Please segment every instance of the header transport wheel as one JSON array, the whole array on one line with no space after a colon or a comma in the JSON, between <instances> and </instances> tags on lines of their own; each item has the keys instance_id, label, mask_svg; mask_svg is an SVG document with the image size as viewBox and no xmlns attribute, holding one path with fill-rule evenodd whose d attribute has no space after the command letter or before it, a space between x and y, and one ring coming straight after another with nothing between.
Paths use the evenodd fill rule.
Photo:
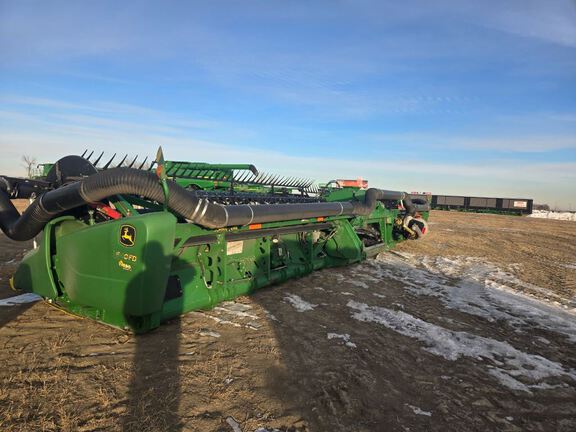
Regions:
<instances>
[{"instance_id":1,"label":"header transport wheel","mask_svg":"<svg viewBox=\"0 0 576 432\"><path fill-rule=\"evenodd\" d=\"M404 230L408 238L413 240L420 239L427 234L428 230L428 226L427 221L420 217L415 217L407 216L404 221Z\"/></svg>"}]
</instances>

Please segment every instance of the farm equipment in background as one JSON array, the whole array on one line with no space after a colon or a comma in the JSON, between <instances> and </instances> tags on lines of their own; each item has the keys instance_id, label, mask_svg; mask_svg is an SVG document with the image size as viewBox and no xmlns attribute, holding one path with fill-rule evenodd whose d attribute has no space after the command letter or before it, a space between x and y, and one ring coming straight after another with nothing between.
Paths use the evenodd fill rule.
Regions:
<instances>
[{"instance_id":1,"label":"farm equipment in background","mask_svg":"<svg viewBox=\"0 0 576 432\"><path fill-rule=\"evenodd\" d=\"M404 240L421 238L427 231L428 204L414 204L409 194L366 187L368 183L340 180L316 188L311 181L259 173L253 165L219 165L184 162L165 162L160 149L156 159L150 167L133 161L126 166L111 167L112 162L99 166L102 155L90 163L90 156L67 156L54 163L44 177L32 180L0 176L0 228L10 238L23 241L38 237L39 246L27 254L11 280L15 289L39 294L56 306L72 313L137 333L149 331L165 321L192 310L207 309L219 303L270 285L306 275L318 269L355 263L381 252ZM9 198L25 198L37 197L21 216Z\"/></svg>"}]
</instances>

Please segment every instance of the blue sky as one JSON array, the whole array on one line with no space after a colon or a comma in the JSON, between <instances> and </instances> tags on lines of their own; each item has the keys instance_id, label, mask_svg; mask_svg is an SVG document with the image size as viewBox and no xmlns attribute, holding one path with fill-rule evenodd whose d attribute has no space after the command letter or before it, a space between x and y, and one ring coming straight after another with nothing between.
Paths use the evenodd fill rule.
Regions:
<instances>
[{"instance_id":1,"label":"blue sky","mask_svg":"<svg viewBox=\"0 0 576 432\"><path fill-rule=\"evenodd\" d=\"M262 170L323 180L364 177L375 187L447 194L530 197L557 207L576 210L576 4L572 1L371 1L367 0L315 1L97 1L0 1L0 143L2 150L0 174L24 174L19 159L24 153L49 162L67 154L81 153L85 148L152 156L161 144L167 158L212 162L252 162Z\"/></svg>"}]
</instances>

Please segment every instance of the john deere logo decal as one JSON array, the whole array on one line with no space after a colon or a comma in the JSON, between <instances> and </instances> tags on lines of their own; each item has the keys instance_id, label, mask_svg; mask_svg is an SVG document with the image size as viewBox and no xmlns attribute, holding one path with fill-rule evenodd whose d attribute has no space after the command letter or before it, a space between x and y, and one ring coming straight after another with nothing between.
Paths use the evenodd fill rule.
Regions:
<instances>
[{"instance_id":1,"label":"john deere logo decal","mask_svg":"<svg viewBox=\"0 0 576 432\"><path fill-rule=\"evenodd\" d=\"M120 243L125 246L130 247L134 246L135 242L136 235L136 231L134 227L130 225L122 225L120 231Z\"/></svg>"}]
</instances>

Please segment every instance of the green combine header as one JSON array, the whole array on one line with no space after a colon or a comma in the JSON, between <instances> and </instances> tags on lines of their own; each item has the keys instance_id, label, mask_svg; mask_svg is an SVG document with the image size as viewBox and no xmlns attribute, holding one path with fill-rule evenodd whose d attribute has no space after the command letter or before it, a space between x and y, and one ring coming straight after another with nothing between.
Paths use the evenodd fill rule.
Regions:
<instances>
[{"instance_id":1,"label":"green combine header","mask_svg":"<svg viewBox=\"0 0 576 432\"><path fill-rule=\"evenodd\" d=\"M365 181L332 181L321 187L314 186L312 181L259 173L253 165L217 164L165 161L160 150L153 164L122 161L112 168L112 160L100 166L102 155L90 162L92 155L67 156L50 166L45 176L35 179L0 177L0 228L10 238L23 241L38 238L38 247L27 254L11 280L14 289L39 294L52 304L74 314L138 333L149 331L165 321L192 310L208 309L219 303L267 286L305 275L322 268L352 264L373 256L407 239L419 239L427 232L428 202L414 202L405 192L368 188ZM10 199L35 197L29 208L20 216Z\"/></svg>"}]
</instances>

